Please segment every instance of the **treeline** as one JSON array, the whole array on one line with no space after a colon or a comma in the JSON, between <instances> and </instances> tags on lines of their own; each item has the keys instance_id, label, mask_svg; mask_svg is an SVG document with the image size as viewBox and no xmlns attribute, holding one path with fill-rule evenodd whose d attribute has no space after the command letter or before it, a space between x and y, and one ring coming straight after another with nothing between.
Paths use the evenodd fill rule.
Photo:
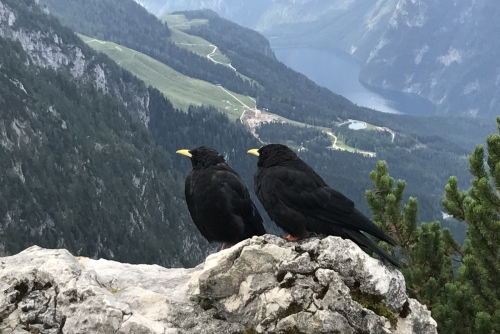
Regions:
<instances>
[{"instance_id":1,"label":"treeline","mask_svg":"<svg viewBox=\"0 0 500 334\"><path fill-rule=\"evenodd\" d=\"M311 127L300 127L286 123L274 122L271 123L265 123L259 126L256 130L256 132L262 141L270 143L275 143L279 142L298 149L306 147L311 147L311 145L322 145L321 150L329 147L333 144L326 133ZM312 144L311 141L316 141L316 144Z\"/></svg>"},{"instance_id":2,"label":"treeline","mask_svg":"<svg viewBox=\"0 0 500 334\"><path fill-rule=\"evenodd\" d=\"M426 149L463 156L467 154L470 143L465 147L442 136L401 132L395 132L393 137L391 132L378 129L351 129L346 125L332 127L332 131L347 145L361 150L365 150L374 152L383 149L405 148L411 150Z\"/></svg>"},{"instance_id":3,"label":"treeline","mask_svg":"<svg viewBox=\"0 0 500 334\"><path fill-rule=\"evenodd\" d=\"M392 137L390 133L385 131L373 130L367 130L363 129L357 130L349 129L347 125L342 125L344 126L334 127L333 130L336 134L340 140L349 146L360 150L364 150L374 152L383 147L396 147L396 144L392 142ZM401 141L400 136L398 136L398 141ZM407 144L402 147L408 146Z\"/></svg>"}]
</instances>

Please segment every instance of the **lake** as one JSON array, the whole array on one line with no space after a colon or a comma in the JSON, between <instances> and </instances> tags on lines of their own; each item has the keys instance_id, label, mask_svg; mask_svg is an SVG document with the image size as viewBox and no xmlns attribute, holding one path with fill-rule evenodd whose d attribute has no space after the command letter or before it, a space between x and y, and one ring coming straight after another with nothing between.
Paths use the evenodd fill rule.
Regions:
<instances>
[{"instance_id":1,"label":"lake","mask_svg":"<svg viewBox=\"0 0 500 334\"><path fill-rule=\"evenodd\" d=\"M425 115L430 115L434 113L436 107L426 99L413 94L404 93L380 89L361 84L358 79L360 71L360 65L349 55L339 51L320 49L316 49L305 46L303 47L273 47L276 57L282 62L291 68L305 75L319 85L327 88L333 92L345 97L358 105L389 113L399 113Z\"/></svg>"}]
</instances>

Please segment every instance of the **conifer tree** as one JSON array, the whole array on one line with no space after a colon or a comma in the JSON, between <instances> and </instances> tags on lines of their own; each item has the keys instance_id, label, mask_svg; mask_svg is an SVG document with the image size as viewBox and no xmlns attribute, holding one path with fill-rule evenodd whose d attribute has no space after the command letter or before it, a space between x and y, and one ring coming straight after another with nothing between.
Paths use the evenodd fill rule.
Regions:
<instances>
[{"instance_id":1,"label":"conifer tree","mask_svg":"<svg viewBox=\"0 0 500 334\"><path fill-rule=\"evenodd\" d=\"M488 137L486 142L488 154L486 159L484 145L478 145L469 159L472 177L471 188L467 191L461 191L458 186L458 181L456 177L451 177L445 189L445 198L442 203L447 212L457 219L463 221L467 224L467 238L463 251L463 264L459 269L457 281L447 285L446 290L447 294L442 307L438 309L438 316L445 321L445 326L449 333L466 333L489 334L500 333L500 183L500 134L493 134ZM500 131L500 116L496 120ZM462 310L462 314L457 314L457 310Z\"/></svg>"},{"instance_id":2,"label":"conifer tree","mask_svg":"<svg viewBox=\"0 0 500 334\"><path fill-rule=\"evenodd\" d=\"M370 177L376 189L366 191L366 199L373 213L373 219L375 223L395 239L399 245L395 251L403 257L402 261L406 266L401 270L405 277L408 290L411 296L426 304L431 309L436 306L440 305L441 296L445 291L445 286L453 279L452 260L451 255L457 252L459 246L454 240L448 229L441 229L439 222L425 223L418 226L417 221L418 202L416 198L410 197L407 203L403 205L404 190L406 185L404 181L399 180L395 183L393 178L389 176L387 163L383 161L378 161L375 171L370 172ZM385 248L390 251L386 243Z\"/></svg>"}]
</instances>

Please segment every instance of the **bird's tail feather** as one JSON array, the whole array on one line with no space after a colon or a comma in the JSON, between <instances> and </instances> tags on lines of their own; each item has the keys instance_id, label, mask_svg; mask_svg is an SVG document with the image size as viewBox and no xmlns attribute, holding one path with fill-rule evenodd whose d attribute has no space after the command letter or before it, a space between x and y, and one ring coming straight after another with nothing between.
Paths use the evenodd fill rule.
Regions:
<instances>
[{"instance_id":1,"label":"bird's tail feather","mask_svg":"<svg viewBox=\"0 0 500 334\"><path fill-rule=\"evenodd\" d=\"M353 213L348 216L336 215L330 212L323 210L317 210L313 213L317 218L329 223L337 224L341 224L345 226L352 226L357 229L368 233L373 236L394 246L398 243L391 237L384 232L378 227L368 218L359 211L355 209ZM349 229L343 228L344 231Z\"/></svg>"},{"instance_id":2,"label":"bird's tail feather","mask_svg":"<svg viewBox=\"0 0 500 334\"><path fill-rule=\"evenodd\" d=\"M375 253L382 258L386 260L398 268L402 267L401 263L394 257L382 249L371 239L360 232L352 230L344 229L344 232L354 241L359 245L369 249Z\"/></svg>"}]
</instances>

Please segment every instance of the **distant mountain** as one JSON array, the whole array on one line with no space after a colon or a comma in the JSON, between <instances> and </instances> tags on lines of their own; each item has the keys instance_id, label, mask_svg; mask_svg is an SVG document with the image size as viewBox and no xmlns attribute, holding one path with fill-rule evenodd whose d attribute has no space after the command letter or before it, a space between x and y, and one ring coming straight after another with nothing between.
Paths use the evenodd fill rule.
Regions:
<instances>
[{"instance_id":1,"label":"distant mountain","mask_svg":"<svg viewBox=\"0 0 500 334\"><path fill-rule=\"evenodd\" d=\"M400 1L397 6L382 37L367 59L361 74L361 80L369 84L384 88L395 89L424 96L436 104L439 112L450 115L491 116L497 115L500 107L500 58L496 56L500 50L500 42L497 37L500 27L500 8L497 1L492 0L449 2L427 0L425 1Z\"/></svg>"},{"instance_id":2,"label":"distant mountain","mask_svg":"<svg viewBox=\"0 0 500 334\"><path fill-rule=\"evenodd\" d=\"M500 45L496 36L500 28L498 17L500 9L495 0L470 0L458 2L393 0L384 0L375 2L338 0L266 1L183 0L172 1L156 0L140 0L143 5L157 15L179 10L210 8L224 17L259 31L269 38L273 47L314 48L325 50L339 49L353 56L361 65L360 80L380 92L396 91L416 94L431 101L439 114L489 117L497 114L500 106L500 59L494 55L499 53Z\"/></svg>"}]
</instances>

